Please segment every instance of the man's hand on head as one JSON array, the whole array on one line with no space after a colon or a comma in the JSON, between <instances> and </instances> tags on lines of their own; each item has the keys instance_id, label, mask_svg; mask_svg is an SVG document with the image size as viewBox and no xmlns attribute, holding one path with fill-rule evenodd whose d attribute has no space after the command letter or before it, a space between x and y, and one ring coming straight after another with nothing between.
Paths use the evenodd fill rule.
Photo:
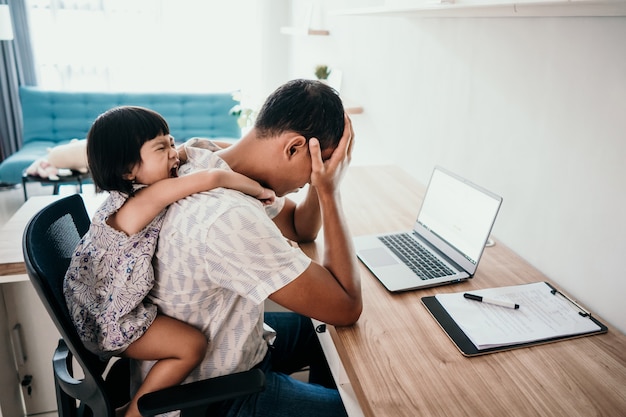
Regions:
<instances>
[{"instance_id":1,"label":"man's hand on head","mask_svg":"<svg viewBox=\"0 0 626 417\"><path fill-rule=\"evenodd\" d=\"M344 132L337 147L333 152L330 158L325 161L323 159L319 141L316 137L309 140L309 148L312 162L311 185L316 187L318 192L327 193L334 193L339 187L340 182L351 160L354 138L354 134L350 118L346 114Z\"/></svg>"}]
</instances>

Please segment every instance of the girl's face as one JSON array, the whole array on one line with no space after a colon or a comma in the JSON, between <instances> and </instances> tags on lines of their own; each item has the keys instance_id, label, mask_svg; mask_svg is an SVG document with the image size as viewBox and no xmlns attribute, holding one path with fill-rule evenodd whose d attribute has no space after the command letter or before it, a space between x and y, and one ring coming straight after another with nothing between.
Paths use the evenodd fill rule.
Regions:
<instances>
[{"instance_id":1,"label":"girl's face","mask_svg":"<svg viewBox=\"0 0 626 417\"><path fill-rule=\"evenodd\" d=\"M175 147L174 140L170 135L161 135L144 143L140 149L141 161L132 168L129 178L134 179L136 183L148 185L164 179L177 176L177 170L179 163L178 153Z\"/></svg>"}]
</instances>

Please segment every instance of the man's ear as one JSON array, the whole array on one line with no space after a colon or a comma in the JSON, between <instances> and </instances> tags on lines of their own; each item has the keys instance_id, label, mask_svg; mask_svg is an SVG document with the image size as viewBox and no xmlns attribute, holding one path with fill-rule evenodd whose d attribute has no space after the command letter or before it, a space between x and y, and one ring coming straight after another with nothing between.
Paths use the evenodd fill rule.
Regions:
<instances>
[{"instance_id":1,"label":"man's ear","mask_svg":"<svg viewBox=\"0 0 626 417\"><path fill-rule=\"evenodd\" d=\"M308 146L306 138L300 135L293 135L288 137L285 143L284 150L285 148L285 156L290 159L302 153L308 154Z\"/></svg>"}]
</instances>

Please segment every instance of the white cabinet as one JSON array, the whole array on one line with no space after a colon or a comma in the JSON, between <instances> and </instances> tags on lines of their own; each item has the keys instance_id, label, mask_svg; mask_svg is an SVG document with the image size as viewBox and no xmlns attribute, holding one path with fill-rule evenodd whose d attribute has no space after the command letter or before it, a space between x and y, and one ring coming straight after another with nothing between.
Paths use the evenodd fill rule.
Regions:
<instances>
[{"instance_id":1,"label":"white cabinet","mask_svg":"<svg viewBox=\"0 0 626 417\"><path fill-rule=\"evenodd\" d=\"M2 285L0 285L0 417L11 417L18 416L23 414L23 409L21 401L21 394L19 386L19 379L13 358L13 350L11 344L9 327L4 300L2 289Z\"/></svg>"},{"instance_id":2,"label":"white cabinet","mask_svg":"<svg viewBox=\"0 0 626 417\"><path fill-rule=\"evenodd\" d=\"M34 289L29 281L2 283L1 290L6 317L3 312L6 327L2 326L2 338L3 342L0 348L10 350L5 355L2 351L3 362L7 362L6 366L12 366L9 362L13 362L13 369L9 370L10 378L3 376L0 382L3 385L7 384L9 395L0 397L2 404L2 412L4 417L17 417L25 414L29 415L53 412L57 409L52 368L52 355L60 336ZM19 399L20 391L23 399ZM25 387L20 383L25 381Z\"/></svg>"}]
</instances>

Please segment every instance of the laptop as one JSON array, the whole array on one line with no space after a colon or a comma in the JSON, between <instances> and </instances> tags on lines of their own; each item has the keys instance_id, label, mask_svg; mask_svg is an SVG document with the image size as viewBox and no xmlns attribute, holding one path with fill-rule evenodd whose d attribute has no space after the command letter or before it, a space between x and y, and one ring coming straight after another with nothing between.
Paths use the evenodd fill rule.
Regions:
<instances>
[{"instance_id":1,"label":"laptop","mask_svg":"<svg viewBox=\"0 0 626 417\"><path fill-rule=\"evenodd\" d=\"M412 230L385 234L360 236L353 238L357 255L361 261L390 292L404 291L460 282L472 277L476 270L502 202L501 197L437 165L433 171L416 221Z\"/></svg>"}]
</instances>

